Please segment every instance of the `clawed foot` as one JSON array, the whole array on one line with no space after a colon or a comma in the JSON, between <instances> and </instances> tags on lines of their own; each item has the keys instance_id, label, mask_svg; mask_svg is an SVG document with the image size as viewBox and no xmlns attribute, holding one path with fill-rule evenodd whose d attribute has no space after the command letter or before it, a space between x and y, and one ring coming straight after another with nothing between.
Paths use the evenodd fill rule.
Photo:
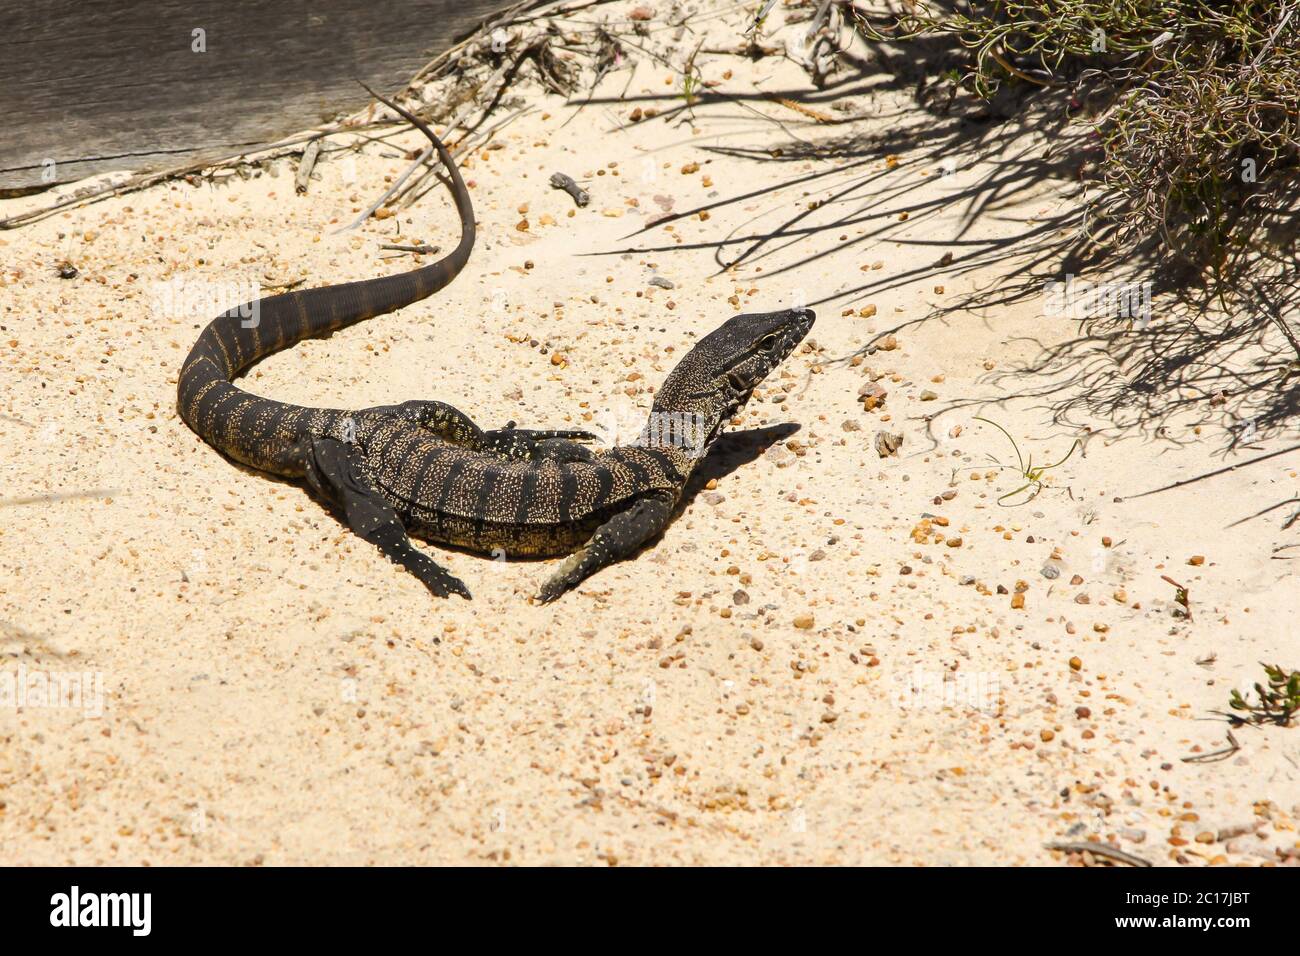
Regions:
<instances>
[{"instance_id":1,"label":"clawed foot","mask_svg":"<svg viewBox=\"0 0 1300 956\"><path fill-rule=\"evenodd\" d=\"M589 572L585 570L585 549L568 557L558 570L544 582L533 601L538 604L547 604L553 602L579 583Z\"/></svg>"},{"instance_id":2,"label":"clawed foot","mask_svg":"<svg viewBox=\"0 0 1300 956\"><path fill-rule=\"evenodd\" d=\"M547 459L559 462L591 460L592 452L584 446L576 443L600 441L600 437L590 432L582 430L536 429L518 429L512 420L504 428L483 432L483 448L506 457L534 461Z\"/></svg>"},{"instance_id":3,"label":"clawed foot","mask_svg":"<svg viewBox=\"0 0 1300 956\"><path fill-rule=\"evenodd\" d=\"M465 584L459 579L448 573L439 569L440 573L429 576L421 576L421 579L435 596L442 598L447 598L453 593L467 600L472 600L472 596Z\"/></svg>"},{"instance_id":4,"label":"clawed foot","mask_svg":"<svg viewBox=\"0 0 1300 956\"><path fill-rule=\"evenodd\" d=\"M557 583L553 577L543 584L537 595L534 596L534 603L540 605L548 604L554 601L564 594L568 589L567 585L561 583Z\"/></svg>"},{"instance_id":5,"label":"clawed foot","mask_svg":"<svg viewBox=\"0 0 1300 956\"><path fill-rule=\"evenodd\" d=\"M397 562L414 575L437 597L446 598L454 594L471 601L472 596L463 582L421 551L412 547L400 554Z\"/></svg>"}]
</instances>

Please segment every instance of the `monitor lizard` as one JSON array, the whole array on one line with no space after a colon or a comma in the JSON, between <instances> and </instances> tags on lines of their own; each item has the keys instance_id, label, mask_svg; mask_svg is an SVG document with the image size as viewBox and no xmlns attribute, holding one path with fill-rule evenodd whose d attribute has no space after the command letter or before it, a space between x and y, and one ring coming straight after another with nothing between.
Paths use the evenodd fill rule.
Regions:
<instances>
[{"instance_id":1,"label":"monitor lizard","mask_svg":"<svg viewBox=\"0 0 1300 956\"><path fill-rule=\"evenodd\" d=\"M411 542L408 534L484 554L539 557L570 556L541 587L536 600L550 602L601 568L629 556L667 527L693 469L757 385L793 351L816 320L811 309L737 315L693 345L656 393L648 424L633 443L602 450L586 445L597 436L581 430L481 429L468 415L441 401L421 400L358 410L301 407L251 395L231 383L251 365L308 337L325 336L348 325L407 306L446 286L465 267L476 236L470 193L447 149L419 117L374 93L433 142L447 174L462 229L459 245L442 260L407 273L269 296L219 316L205 328L184 363L178 379L178 411L188 426L217 450L255 469L303 482L342 514L350 529L415 576L435 595L471 597L466 586Z\"/></svg>"}]
</instances>

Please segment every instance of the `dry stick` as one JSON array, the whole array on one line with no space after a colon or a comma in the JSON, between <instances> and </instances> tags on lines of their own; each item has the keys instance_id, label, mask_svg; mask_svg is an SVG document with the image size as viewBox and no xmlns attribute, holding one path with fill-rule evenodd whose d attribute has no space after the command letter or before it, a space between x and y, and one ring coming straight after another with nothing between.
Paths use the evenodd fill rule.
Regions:
<instances>
[{"instance_id":1,"label":"dry stick","mask_svg":"<svg viewBox=\"0 0 1300 956\"><path fill-rule=\"evenodd\" d=\"M444 138L457 126L463 124L464 120L471 111L478 108L476 101L482 92L495 85L499 87L504 84L506 76L520 64L531 48L531 42L524 45L524 49L511 61L502 65L472 94L465 109L445 126ZM367 219L381 206L395 195L405 183L430 157L435 150L431 143L422 152L415 162L394 182L390 188L348 225L336 231L336 234L354 229ZM495 88L487 99L489 105L493 102L500 90ZM452 152L460 143L448 145L448 151Z\"/></svg>"},{"instance_id":2,"label":"dry stick","mask_svg":"<svg viewBox=\"0 0 1300 956\"><path fill-rule=\"evenodd\" d=\"M1105 844L1060 842L1045 843L1046 848L1068 852L1088 852L1094 855L1104 857L1136 867L1152 867L1152 863L1143 858L1109 846Z\"/></svg>"},{"instance_id":3,"label":"dry stick","mask_svg":"<svg viewBox=\"0 0 1300 956\"><path fill-rule=\"evenodd\" d=\"M336 234L354 229L367 219L395 193L399 190L406 180L430 158L434 151L434 147L431 143L421 153L411 166L373 203L349 224L335 231Z\"/></svg>"},{"instance_id":4,"label":"dry stick","mask_svg":"<svg viewBox=\"0 0 1300 956\"><path fill-rule=\"evenodd\" d=\"M465 136L448 146L449 151L454 155L464 152L472 152L479 147L480 141L483 146L491 141L496 132L518 119L537 111L537 106L517 110L494 123L482 132L481 140L470 145L470 140L478 130L476 125ZM424 174L408 185L392 202L404 202L404 208L413 204L424 194L415 195L416 191L424 184L430 175L436 175L436 171L431 167L426 167ZM446 182L445 178L438 176L441 181Z\"/></svg>"},{"instance_id":5,"label":"dry stick","mask_svg":"<svg viewBox=\"0 0 1300 956\"><path fill-rule=\"evenodd\" d=\"M410 252L420 254L434 254L439 250L440 246L416 245L390 244L381 244L380 249L386 251L393 251Z\"/></svg>"},{"instance_id":6,"label":"dry stick","mask_svg":"<svg viewBox=\"0 0 1300 956\"><path fill-rule=\"evenodd\" d=\"M295 181L295 189L298 194L305 194L308 189L310 177L320 151L320 139L314 139L307 146L300 161Z\"/></svg>"},{"instance_id":7,"label":"dry stick","mask_svg":"<svg viewBox=\"0 0 1300 956\"><path fill-rule=\"evenodd\" d=\"M60 211L145 189L162 182L225 167L265 162L302 152L301 143L339 133L354 133L391 124L378 123L364 125L353 128L337 126L298 135L267 146L231 152L198 162L192 162L151 173L141 173L124 182L104 184L87 192L79 191L57 202L0 221L0 229L13 228L46 218Z\"/></svg>"},{"instance_id":8,"label":"dry stick","mask_svg":"<svg viewBox=\"0 0 1300 956\"><path fill-rule=\"evenodd\" d=\"M1212 752L1193 755L1181 758L1181 762L1191 763L1212 762L1226 758L1240 750L1241 746L1230 729L1227 734L1229 746Z\"/></svg>"},{"instance_id":9,"label":"dry stick","mask_svg":"<svg viewBox=\"0 0 1300 956\"><path fill-rule=\"evenodd\" d=\"M554 172L549 180L549 184L554 188L567 192L573 199L577 206L584 207L588 205L590 197L588 193L580 187L572 177L562 172Z\"/></svg>"},{"instance_id":10,"label":"dry stick","mask_svg":"<svg viewBox=\"0 0 1300 956\"><path fill-rule=\"evenodd\" d=\"M990 56L1004 69L1013 76L1042 87L1050 87L1052 84L1037 79L1025 73L1012 65L994 49L990 47L988 51Z\"/></svg>"},{"instance_id":11,"label":"dry stick","mask_svg":"<svg viewBox=\"0 0 1300 956\"><path fill-rule=\"evenodd\" d=\"M805 34L805 44L810 44L822 26L822 22L826 17L830 10L832 4L832 0L823 0L816 13L809 28Z\"/></svg>"}]
</instances>

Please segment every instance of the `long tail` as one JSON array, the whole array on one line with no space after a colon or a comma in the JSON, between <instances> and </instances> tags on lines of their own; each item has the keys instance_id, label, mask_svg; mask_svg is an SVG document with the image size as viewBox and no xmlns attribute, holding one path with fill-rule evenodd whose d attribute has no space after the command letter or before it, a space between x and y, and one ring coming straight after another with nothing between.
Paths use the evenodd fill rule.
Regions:
<instances>
[{"instance_id":1,"label":"long tail","mask_svg":"<svg viewBox=\"0 0 1300 956\"><path fill-rule=\"evenodd\" d=\"M216 318L204 329L182 367L178 384L178 411L188 426L209 443L233 458L260 469L288 475L279 461L284 446L298 439L304 428L320 425L312 419L332 416L333 412L290 405L250 395L230 383L260 359L289 347L306 338L323 336L359 321L397 310L431 295L451 282L467 263L476 237L473 208L468 190L449 152L425 122L400 106L370 91L375 97L409 121L431 141L448 173L461 225L461 241L451 253L436 263L402 274L292 292L264 298Z\"/></svg>"}]
</instances>

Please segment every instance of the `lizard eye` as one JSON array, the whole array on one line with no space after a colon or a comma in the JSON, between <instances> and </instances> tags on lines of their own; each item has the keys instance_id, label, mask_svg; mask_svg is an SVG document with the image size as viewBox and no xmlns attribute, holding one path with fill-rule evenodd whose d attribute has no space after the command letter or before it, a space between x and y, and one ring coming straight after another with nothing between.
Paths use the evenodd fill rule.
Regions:
<instances>
[{"instance_id":1,"label":"lizard eye","mask_svg":"<svg viewBox=\"0 0 1300 956\"><path fill-rule=\"evenodd\" d=\"M770 353L774 351L779 337L776 333L771 333L760 340L758 344L758 349L763 352Z\"/></svg>"}]
</instances>

